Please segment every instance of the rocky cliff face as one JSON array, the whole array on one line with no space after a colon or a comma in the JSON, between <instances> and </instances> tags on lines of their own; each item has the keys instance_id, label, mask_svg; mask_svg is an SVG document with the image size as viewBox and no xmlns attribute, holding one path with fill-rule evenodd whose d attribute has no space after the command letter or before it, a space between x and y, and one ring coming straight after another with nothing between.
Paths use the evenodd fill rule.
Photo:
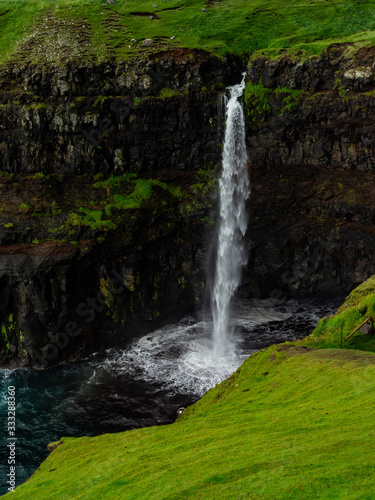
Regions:
<instances>
[{"instance_id":1,"label":"rocky cliff face","mask_svg":"<svg viewBox=\"0 0 375 500\"><path fill-rule=\"evenodd\" d=\"M228 60L221 61L203 52L176 51L155 56L146 64L105 64L93 67L67 66L63 68L8 67L1 70L0 141L0 158L2 174L0 178L0 285L1 363L15 366L20 363L40 368L76 358L111 341L127 341L135 335L194 308L205 294L206 235L211 231L212 222L209 216L215 180L213 174L220 160L220 124L222 120L219 91L237 77L239 70Z\"/></svg>"},{"instance_id":2,"label":"rocky cliff face","mask_svg":"<svg viewBox=\"0 0 375 500\"><path fill-rule=\"evenodd\" d=\"M4 172L58 172L62 169L76 174L101 172L108 173L127 171L131 168L141 172L163 169L184 170L195 169L217 160L217 91L239 77L239 71L229 59L221 61L204 52L179 50L155 55L147 62L114 64L108 63L90 67L71 66L46 68L9 66L0 72L1 87L0 106L0 161Z\"/></svg>"},{"instance_id":3,"label":"rocky cliff face","mask_svg":"<svg viewBox=\"0 0 375 500\"><path fill-rule=\"evenodd\" d=\"M375 273L374 247L375 239L375 130L373 117L375 108L374 49L362 49L353 56L346 46L334 46L320 58L303 63L294 63L286 58L278 62L261 60L251 63L248 69L249 79L256 84L262 81L264 86L251 87L248 92L247 109L249 154L253 192L249 205L252 215L249 233L251 257L246 276L252 292L264 295L272 293L276 298L291 294L295 295L346 291Z\"/></svg>"},{"instance_id":4,"label":"rocky cliff face","mask_svg":"<svg viewBox=\"0 0 375 500\"><path fill-rule=\"evenodd\" d=\"M146 64L104 64L96 67L32 68L9 67L1 69L0 144L1 175L0 180L0 308L2 365L24 364L40 368L77 358L112 341L125 342L134 335L202 304L206 293L208 268L213 264L208 252L215 218L215 167L220 163L222 135L221 89L240 78L240 61L215 59L203 52L176 51L155 56ZM248 233L249 259L241 290L243 296L281 297L343 292L375 273L373 253L375 248L374 127L372 123L375 84L372 48L351 55L349 46L334 46L319 58L305 62L256 60L249 63L245 99L249 164L253 192L248 202L250 221Z\"/></svg>"},{"instance_id":5,"label":"rocky cliff face","mask_svg":"<svg viewBox=\"0 0 375 500\"><path fill-rule=\"evenodd\" d=\"M92 210L52 202L54 188L50 177L38 186L42 192L44 207L28 204L23 192L15 194L17 186L9 185L10 181L18 179L25 189L31 189L34 181L13 176L0 186L3 198L8 200L1 215L0 277L1 293L2 364L15 366L19 363L44 368L65 360L77 359L84 354L112 342L126 342L138 333L156 326L167 319L172 319L192 309L204 296L204 287L207 223L207 203L202 200L196 204L195 195L175 196L156 184L138 209L131 198L118 194L110 195L102 186L103 196L108 196L105 207L110 207L111 213L108 217L97 203ZM84 195L98 196L91 184L84 186L80 178L68 179L64 176L64 183L77 182ZM108 200L121 198L134 204L129 208L122 208L117 204L108 204ZM184 177L183 183L194 179L190 177ZM74 198L84 205L84 201L78 196ZM31 202L41 201L33 195Z\"/></svg>"}]
</instances>

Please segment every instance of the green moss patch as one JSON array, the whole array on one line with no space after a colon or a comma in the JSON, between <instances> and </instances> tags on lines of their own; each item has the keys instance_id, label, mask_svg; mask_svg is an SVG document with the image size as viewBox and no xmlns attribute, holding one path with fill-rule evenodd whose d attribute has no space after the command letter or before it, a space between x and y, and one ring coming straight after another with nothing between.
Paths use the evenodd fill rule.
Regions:
<instances>
[{"instance_id":1,"label":"green moss patch","mask_svg":"<svg viewBox=\"0 0 375 500\"><path fill-rule=\"evenodd\" d=\"M104 188L109 196L108 202L105 207L105 214L109 217L116 211L135 209L140 209L144 202L151 198L154 193L154 188L158 187L170 194L178 199L182 199L182 192L180 187L168 184L156 179L144 179L138 178L133 174L126 173L120 176L112 176L108 179L104 181L99 181L92 185L96 188Z\"/></svg>"},{"instance_id":2,"label":"green moss patch","mask_svg":"<svg viewBox=\"0 0 375 500\"><path fill-rule=\"evenodd\" d=\"M245 87L244 96L246 117L248 125L254 129L260 126L264 123L271 112L277 113L281 116L290 111L304 100L312 99L317 94L301 90L292 90L284 87L280 88L272 89L265 87L261 84L256 85L251 82L247 82Z\"/></svg>"},{"instance_id":3,"label":"green moss patch","mask_svg":"<svg viewBox=\"0 0 375 500\"><path fill-rule=\"evenodd\" d=\"M55 174L46 175L42 173L32 174L2 174L1 193L6 193L6 201L0 207L0 222L7 231L24 234L24 242L38 244L48 241L69 241L75 244L81 240L94 239L102 243L109 233L116 231L129 240L139 231L146 235L145 226L150 232L150 238L159 231L169 230L186 221L186 217L195 218L195 222L206 224L207 210L210 208L214 173L207 166L207 171L172 173L164 172L160 179L142 178L131 172L105 178L103 174L89 175L66 176L63 181Z\"/></svg>"},{"instance_id":4,"label":"green moss patch","mask_svg":"<svg viewBox=\"0 0 375 500\"><path fill-rule=\"evenodd\" d=\"M85 226L93 230L103 229L104 230L115 229L116 225L112 221L108 220L102 220L103 212L100 210L91 210L86 208L80 207L77 213L71 213L66 220L64 224L66 227L73 226Z\"/></svg>"}]
</instances>

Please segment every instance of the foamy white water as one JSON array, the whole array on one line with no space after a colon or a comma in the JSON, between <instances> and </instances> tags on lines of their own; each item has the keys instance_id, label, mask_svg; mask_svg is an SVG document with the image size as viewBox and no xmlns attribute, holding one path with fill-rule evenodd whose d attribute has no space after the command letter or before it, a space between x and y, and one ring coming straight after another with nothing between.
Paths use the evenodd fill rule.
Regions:
<instances>
[{"instance_id":1,"label":"foamy white water","mask_svg":"<svg viewBox=\"0 0 375 500\"><path fill-rule=\"evenodd\" d=\"M223 363L225 359L233 350L230 340L230 302L241 281L242 267L247 263L247 256L243 243L243 237L246 231L248 221L245 208L245 202L250 193L249 177L246 169L247 157L245 139L245 123L242 105L239 100L245 87L245 75L241 83L228 88L231 96L226 101L226 125L222 161L222 173L219 182L220 204L220 216L215 277L212 295L213 338L213 358Z\"/></svg>"},{"instance_id":2,"label":"foamy white water","mask_svg":"<svg viewBox=\"0 0 375 500\"><path fill-rule=\"evenodd\" d=\"M204 320L196 322L195 318L187 317L176 325L169 325L152 333L134 341L131 346L122 351L110 350L106 359L100 367L118 374L125 373L150 383L155 382L161 383L164 387L176 392L203 395L206 391L222 381L233 373L245 360L249 355L257 350L240 345L240 341L258 326L273 322L285 321L292 316L289 312L281 312L274 308L272 302L262 301L255 301L252 308L251 301L244 304L240 301L235 304L232 318L229 324L229 329L237 332L231 340L235 348L220 359L220 364L212 348L211 332L213 327L212 322Z\"/></svg>"}]
</instances>

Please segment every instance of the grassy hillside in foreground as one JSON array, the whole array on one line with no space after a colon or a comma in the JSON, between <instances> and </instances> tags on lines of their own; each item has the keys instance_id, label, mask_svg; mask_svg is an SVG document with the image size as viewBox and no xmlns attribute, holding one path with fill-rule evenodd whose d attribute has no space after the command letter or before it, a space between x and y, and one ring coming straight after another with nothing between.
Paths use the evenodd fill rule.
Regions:
<instances>
[{"instance_id":1,"label":"grassy hillside in foreground","mask_svg":"<svg viewBox=\"0 0 375 500\"><path fill-rule=\"evenodd\" d=\"M375 488L375 432L373 420L375 400L375 353L347 350L316 350L284 344L254 354L228 379L210 391L174 424L88 438L64 438L31 479L4 498L49 500L80 499L243 499L373 499Z\"/></svg>"},{"instance_id":2,"label":"grassy hillside in foreground","mask_svg":"<svg viewBox=\"0 0 375 500\"><path fill-rule=\"evenodd\" d=\"M205 49L218 55L227 53L248 54L261 50L270 57L276 57L288 52L296 52L299 58L320 53L332 42L355 42L362 46L375 44L375 0L206 0L116 0L116 5L107 5L104 0L1 0L0 5L0 63L10 61L18 63L57 63L64 64L68 61L90 63L111 59L137 59L162 50L180 47ZM152 38L155 44L150 48L142 48L142 41L147 38Z\"/></svg>"}]
</instances>

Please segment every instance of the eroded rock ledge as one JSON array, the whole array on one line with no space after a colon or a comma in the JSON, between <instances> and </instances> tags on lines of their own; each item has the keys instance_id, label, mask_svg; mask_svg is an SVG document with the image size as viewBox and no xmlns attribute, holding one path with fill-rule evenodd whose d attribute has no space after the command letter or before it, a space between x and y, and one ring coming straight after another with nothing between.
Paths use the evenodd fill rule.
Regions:
<instances>
[{"instance_id":1,"label":"eroded rock ledge","mask_svg":"<svg viewBox=\"0 0 375 500\"><path fill-rule=\"evenodd\" d=\"M249 62L248 69L249 78L255 83L260 83L269 88L285 87L291 89L300 89L313 91L337 89L341 87L349 90L364 91L373 89L375 85L375 67L374 63L375 53L375 47L364 47L358 50L354 49L350 43L344 44L333 44L320 56L314 56L305 61L299 61L297 57L293 59L287 56L278 60L270 60L265 57L261 57Z\"/></svg>"}]
</instances>

